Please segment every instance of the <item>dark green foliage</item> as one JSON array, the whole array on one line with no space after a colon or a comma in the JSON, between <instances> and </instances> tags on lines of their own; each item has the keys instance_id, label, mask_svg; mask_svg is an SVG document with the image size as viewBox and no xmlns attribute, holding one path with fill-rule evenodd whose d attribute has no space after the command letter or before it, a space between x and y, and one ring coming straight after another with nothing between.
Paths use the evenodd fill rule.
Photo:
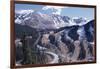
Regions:
<instances>
[{"instance_id":1,"label":"dark green foliage","mask_svg":"<svg viewBox=\"0 0 100 69\"><path fill-rule=\"evenodd\" d=\"M38 36L37 34L38 32L37 33L36 29L30 27L25 25L15 24L15 32L16 38L22 38L24 34L25 35L29 36L28 35L30 36L31 34L34 39L32 40L36 40Z\"/></svg>"},{"instance_id":2,"label":"dark green foliage","mask_svg":"<svg viewBox=\"0 0 100 69\"><path fill-rule=\"evenodd\" d=\"M94 23L95 23L93 19L92 21L91 21L84 25L85 33L86 37L88 42L93 42L94 38L94 25L95 27ZM93 30L91 32L90 28L90 26Z\"/></svg>"},{"instance_id":3,"label":"dark green foliage","mask_svg":"<svg viewBox=\"0 0 100 69\"><path fill-rule=\"evenodd\" d=\"M22 59L23 59L23 53L22 48L19 44L17 47L16 45L16 61L18 61Z\"/></svg>"},{"instance_id":4,"label":"dark green foliage","mask_svg":"<svg viewBox=\"0 0 100 69\"><path fill-rule=\"evenodd\" d=\"M26 35L23 35L23 37L21 41L22 43L23 55L23 60L22 64L31 64L35 63L35 59L32 54L32 50L29 46L29 41L28 43L29 39L26 39Z\"/></svg>"},{"instance_id":5,"label":"dark green foliage","mask_svg":"<svg viewBox=\"0 0 100 69\"><path fill-rule=\"evenodd\" d=\"M23 64L31 64L36 63L36 59L35 54L32 53L36 50L34 48L33 50L33 45L37 38L38 37L37 32L36 30L28 26L21 25L19 24L15 24L15 32L16 38L20 38L22 43L22 47L19 48L19 47L20 46L16 47L16 54L17 52L16 57L16 61L19 60L23 59L21 60L23 60L22 63ZM32 39L26 39L27 36L32 36Z\"/></svg>"},{"instance_id":6,"label":"dark green foliage","mask_svg":"<svg viewBox=\"0 0 100 69\"><path fill-rule=\"evenodd\" d=\"M24 26L19 24L15 24L15 26L16 38L18 38L22 40L20 41L22 44L22 46L16 46L16 54L17 52L16 57L16 61L23 60L21 63L22 64L42 64L46 62L44 61L45 59L45 55L42 53L40 51L36 46L38 42L39 38L40 40L39 35L41 36L41 34L40 34L34 29L28 26ZM30 36L31 36L33 37L31 38L26 38Z\"/></svg>"}]
</instances>

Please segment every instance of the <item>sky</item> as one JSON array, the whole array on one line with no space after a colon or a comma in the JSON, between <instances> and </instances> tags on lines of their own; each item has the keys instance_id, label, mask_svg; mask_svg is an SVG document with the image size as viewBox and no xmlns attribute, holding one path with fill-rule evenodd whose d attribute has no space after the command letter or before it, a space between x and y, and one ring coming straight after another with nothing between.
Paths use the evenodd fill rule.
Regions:
<instances>
[{"instance_id":1,"label":"sky","mask_svg":"<svg viewBox=\"0 0 100 69\"><path fill-rule=\"evenodd\" d=\"M79 7L75 7L61 6L53 6L43 5L29 4L15 4L15 11L26 10L32 10L38 13L49 14L55 14L63 16L76 17L82 17L87 19L90 20L94 19L94 8L87 8Z\"/></svg>"}]
</instances>

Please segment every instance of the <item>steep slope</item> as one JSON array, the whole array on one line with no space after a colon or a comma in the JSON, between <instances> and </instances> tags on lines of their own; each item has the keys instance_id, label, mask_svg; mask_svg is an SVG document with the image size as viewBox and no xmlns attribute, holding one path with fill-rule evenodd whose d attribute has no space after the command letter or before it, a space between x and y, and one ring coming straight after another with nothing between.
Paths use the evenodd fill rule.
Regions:
<instances>
[{"instance_id":1,"label":"steep slope","mask_svg":"<svg viewBox=\"0 0 100 69\"><path fill-rule=\"evenodd\" d=\"M68 26L72 26L77 25L81 26L87 23L89 21L85 19L87 18L78 17L76 18L71 18L67 16L55 15L54 14L50 15L39 13L33 12L31 11L30 13L28 9L27 11L26 9L27 13L25 12L21 13L15 12L15 23L23 25L25 25L29 26L33 28L41 29L45 30L43 29L58 29L62 27ZM21 12L24 11L25 11L25 10L21 10Z\"/></svg>"},{"instance_id":2,"label":"steep slope","mask_svg":"<svg viewBox=\"0 0 100 69\"><path fill-rule=\"evenodd\" d=\"M16 12L15 15L15 28L16 40L17 38L21 39L24 33L25 34L27 35L25 36L30 36L31 34L32 38L33 39L30 39L29 47L30 45L30 47L35 46L36 46L35 50L36 48L42 53L44 53L44 51L47 50L45 53L48 52L53 55L52 53L55 53L57 56L57 60L59 57L59 62L67 62L67 56L69 56L69 58L72 56L75 50L75 45L73 43L76 41L82 42L85 38L88 42L93 42L94 40L94 20L89 21L85 18L77 17L71 18L67 16L53 15L55 14L51 15L37 13L33 11L22 10L21 12ZM79 57L80 59L84 59L85 57L85 53L84 46L82 45L80 45L81 50L80 53ZM20 51L17 50L19 55L19 53ZM19 50L21 50L20 48ZM92 46L91 47L92 49ZM58 60L57 61L58 63Z\"/></svg>"}]
</instances>

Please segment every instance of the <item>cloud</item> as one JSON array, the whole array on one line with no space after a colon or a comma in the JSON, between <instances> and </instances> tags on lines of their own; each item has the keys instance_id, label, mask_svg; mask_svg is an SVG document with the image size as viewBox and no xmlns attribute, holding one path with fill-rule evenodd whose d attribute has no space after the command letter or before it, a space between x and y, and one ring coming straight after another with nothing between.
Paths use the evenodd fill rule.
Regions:
<instances>
[{"instance_id":1,"label":"cloud","mask_svg":"<svg viewBox=\"0 0 100 69\"><path fill-rule=\"evenodd\" d=\"M46 6L42 8L42 10L46 10L51 9L52 10L52 14L55 14L60 15L63 7L64 8L66 7L58 6Z\"/></svg>"},{"instance_id":2,"label":"cloud","mask_svg":"<svg viewBox=\"0 0 100 69\"><path fill-rule=\"evenodd\" d=\"M56 14L60 15L62 10L63 9L54 9L57 11L53 12L52 13L52 14Z\"/></svg>"},{"instance_id":3,"label":"cloud","mask_svg":"<svg viewBox=\"0 0 100 69\"><path fill-rule=\"evenodd\" d=\"M34 10L15 10L15 13L24 14L26 14L34 12Z\"/></svg>"}]
</instances>

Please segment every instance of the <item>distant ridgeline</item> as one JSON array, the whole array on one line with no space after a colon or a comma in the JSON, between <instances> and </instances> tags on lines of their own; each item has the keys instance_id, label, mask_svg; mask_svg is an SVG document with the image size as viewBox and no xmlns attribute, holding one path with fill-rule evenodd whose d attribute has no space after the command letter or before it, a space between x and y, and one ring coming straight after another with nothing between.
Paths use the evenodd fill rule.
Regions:
<instances>
[{"instance_id":1,"label":"distant ridgeline","mask_svg":"<svg viewBox=\"0 0 100 69\"><path fill-rule=\"evenodd\" d=\"M89 42L93 42L94 40L94 20L89 21L87 22L84 18L72 19L67 16L51 15L52 16L46 15L45 14L45 18L43 14L42 15L38 14L37 15L33 13L31 14L27 14L27 16L20 14L16 14L15 21L15 27L16 47L16 64L44 64L48 63L48 58L53 59L53 58L47 55L47 54L51 55L55 57L56 55L57 60L54 62L64 62L65 59L67 62L66 58L63 58L67 56L66 54L65 56L67 49L69 54L70 53L69 57L70 57L74 54L75 50L77 50L75 46L74 45L75 40L77 45L77 42L81 42L85 39L87 41L87 45L89 49L89 52L91 52L93 56L93 45L89 44ZM80 49L79 58L78 56L77 60L80 59L80 60L84 59L87 52L85 49L85 47L80 43L81 47L80 45L81 51ZM33 38L28 38L28 36L30 36ZM62 51L63 53L65 55L62 55ZM42 41L43 39L44 41L44 42ZM58 58L59 56L59 60ZM52 32L54 33L51 33ZM56 38L57 37L59 38ZM69 48L66 48L67 47ZM20 63L19 62L20 60Z\"/></svg>"},{"instance_id":2,"label":"distant ridgeline","mask_svg":"<svg viewBox=\"0 0 100 69\"><path fill-rule=\"evenodd\" d=\"M63 30L66 30L67 32L67 29L70 30L68 34L68 36L70 36L73 40L77 40L79 36L80 35L76 32L81 28L79 27L84 27L84 32L86 37L89 42L93 42L93 37L94 39L93 35L94 37L94 20L91 21L84 25L80 26L77 25L73 26L68 26L62 27L58 29L39 29L39 30L35 28L33 28L27 25L23 25L17 24L15 22L15 30L16 36L17 38L21 38L23 34L23 33L30 36L31 35L33 35L34 39L36 37L37 39L38 35L37 35L39 32L44 33L49 33L49 31L54 31L55 33L59 32Z\"/></svg>"}]
</instances>

